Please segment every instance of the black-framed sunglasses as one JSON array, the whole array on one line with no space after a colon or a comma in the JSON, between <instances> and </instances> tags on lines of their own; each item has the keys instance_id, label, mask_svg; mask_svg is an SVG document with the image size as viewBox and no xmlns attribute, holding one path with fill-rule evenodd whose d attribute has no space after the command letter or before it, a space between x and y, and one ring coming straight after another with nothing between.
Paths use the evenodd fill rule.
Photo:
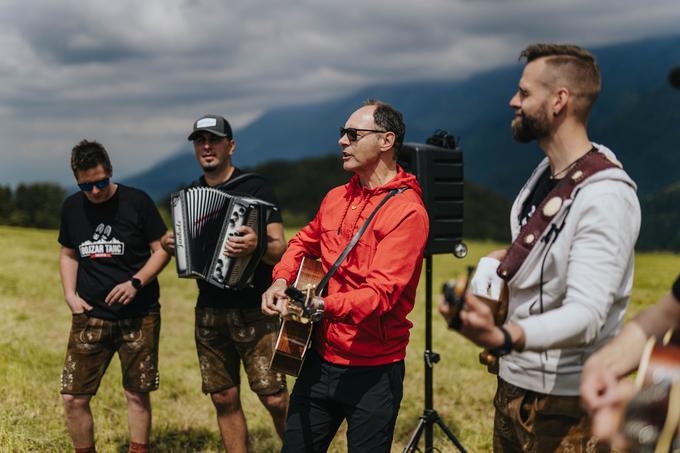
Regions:
<instances>
[{"instance_id":1,"label":"black-framed sunglasses","mask_svg":"<svg viewBox=\"0 0 680 453\"><path fill-rule=\"evenodd\" d=\"M107 177L98 181L93 182L79 183L78 185L81 190L85 192L92 192L95 186L98 190L102 190L107 187L110 183L110 178Z\"/></svg>"},{"instance_id":2,"label":"black-framed sunglasses","mask_svg":"<svg viewBox=\"0 0 680 453\"><path fill-rule=\"evenodd\" d=\"M360 138L357 132L363 132L380 133L389 132L384 130L363 129L357 128L344 128L342 126L339 130L340 136L341 139L346 134L350 142L355 142Z\"/></svg>"}]
</instances>

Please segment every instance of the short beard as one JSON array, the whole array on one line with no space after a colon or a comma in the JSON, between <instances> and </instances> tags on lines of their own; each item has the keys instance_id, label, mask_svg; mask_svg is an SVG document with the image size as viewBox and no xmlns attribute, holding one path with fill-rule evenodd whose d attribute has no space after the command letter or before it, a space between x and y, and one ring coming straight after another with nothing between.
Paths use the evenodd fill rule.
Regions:
<instances>
[{"instance_id":1,"label":"short beard","mask_svg":"<svg viewBox=\"0 0 680 453\"><path fill-rule=\"evenodd\" d=\"M213 172L217 170L217 166L202 166L202 168L203 172L208 173L209 173Z\"/></svg>"},{"instance_id":2,"label":"short beard","mask_svg":"<svg viewBox=\"0 0 680 453\"><path fill-rule=\"evenodd\" d=\"M522 113L520 117L515 117L512 123L512 133L515 140L520 143L526 143L543 138L549 135L549 127L547 119L547 111L542 107L533 118Z\"/></svg>"}]
</instances>

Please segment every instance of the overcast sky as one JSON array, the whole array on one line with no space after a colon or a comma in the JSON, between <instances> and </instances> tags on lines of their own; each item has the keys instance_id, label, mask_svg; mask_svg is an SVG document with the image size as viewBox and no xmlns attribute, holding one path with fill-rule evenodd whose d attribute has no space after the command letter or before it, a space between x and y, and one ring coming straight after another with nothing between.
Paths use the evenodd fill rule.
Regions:
<instances>
[{"instance_id":1,"label":"overcast sky","mask_svg":"<svg viewBox=\"0 0 680 453\"><path fill-rule=\"evenodd\" d=\"M68 185L72 182L68 159L72 146L83 137L102 141L112 154L115 177L128 176L172 154L183 144L195 118L204 113L223 113L237 129L272 107L336 97L370 84L431 79L452 79L468 77L481 70L516 61L518 53L526 44L536 41L572 42L588 47L680 32L680 1L578 0L489 1L471 0L403 0L375 1L273 0L266 1L182 0L0 0L0 184L49 180Z\"/></svg>"}]
</instances>

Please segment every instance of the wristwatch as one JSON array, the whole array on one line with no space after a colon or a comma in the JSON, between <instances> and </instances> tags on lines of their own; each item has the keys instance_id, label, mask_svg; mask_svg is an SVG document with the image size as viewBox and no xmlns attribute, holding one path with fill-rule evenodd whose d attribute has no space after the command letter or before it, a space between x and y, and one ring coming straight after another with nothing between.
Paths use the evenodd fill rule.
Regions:
<instances>
[{"instance_id":1,"label":"wristwatch","mask_svg":"<svg viewBox=\"0 0 680 453\"><path fill-rule=\"evenodd\" d=\"M317 305L316 310L320 311L324 311L325 307L325 304L324 299L323 299L319 297L316 301L317 303Z\"/></svg>"},{"instance_id":2,"label":"wristwatch","mask_svg":"<svg viewBox=\"0 0 680 453\"><path fill-rule=\"evenodd\" d=\"M489 350L489 353L496 357L500 357L509 354L512 350L513 345L512 342L512 338L510 334L507 329L503 326L498 326L504 337L503 343L500 347Z\"/></svg>"},{"instance_id":3,"label":"wristwatch","mask_svg":"<svg viewBox=\"0 0 680 453\"><path fill-rule=\"evenodd\" d=\"M317 307L313 309L312 313L311 314L311 320L315 322L316 322L320 321L323 317L324 312L325 304L323 299L319 297L315 297L315 301L317 305Z\"/></svg>"},{"instance_id":4,"label":"wristwatch","mask_svg":"<svg viewBox=\"0 0 680 453\"><path fill-rule=\"evenodd\" d=\"M140 290L142 287L143 286L141 280L135 277L131 277L130 281L132 285L136 290Z\"/></svg>"}]
</instances>

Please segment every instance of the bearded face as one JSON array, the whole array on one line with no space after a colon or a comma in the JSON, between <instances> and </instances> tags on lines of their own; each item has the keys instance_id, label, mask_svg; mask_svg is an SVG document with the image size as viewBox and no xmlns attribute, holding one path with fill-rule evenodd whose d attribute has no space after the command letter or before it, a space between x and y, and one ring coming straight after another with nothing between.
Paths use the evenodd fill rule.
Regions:
<instances>
[{"instance_id":1,"label":"bearded face","mask_svg":"<svg viewBox=\"0 0 680 453\"><path fill-rule=\"evenodd\" d=\"M549 126L547 110L543 105L532 115L528 114L522 110L517 113L511 124L513 137L517 142L526 143L549 136Z\"/></svg>"}]
</instances>

